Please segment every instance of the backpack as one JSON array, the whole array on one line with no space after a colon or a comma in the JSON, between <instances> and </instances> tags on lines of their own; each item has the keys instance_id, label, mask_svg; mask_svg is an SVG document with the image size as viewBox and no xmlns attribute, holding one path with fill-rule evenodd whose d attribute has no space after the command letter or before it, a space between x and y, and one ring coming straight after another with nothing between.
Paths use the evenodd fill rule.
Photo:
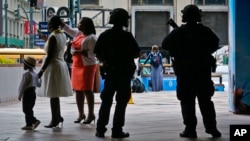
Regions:
<instances>
[{"instance_id":1,"label":"backpack","mask_svg":"<svg viewBox=\"0 0 250 141\"><path fill-rule=\"evenodd\" d=\"M156 56L152 55L151 59L150 62L151 60L151 65L156 68L159 67L160 63L161 65L161 60L160 62L161 57L159 53L158 52Z\"/></svg>"},{"instance_id":2,"label":"backpack","mask_svg":"<svg viewBox=\"0 0 250 141\"><path fill-rule=\"evenodd\" d=\"M132 83L132 92L141 93L145 91L145 85L141 82L139 78L135 78Z\"/></svg>"}]
</instances>

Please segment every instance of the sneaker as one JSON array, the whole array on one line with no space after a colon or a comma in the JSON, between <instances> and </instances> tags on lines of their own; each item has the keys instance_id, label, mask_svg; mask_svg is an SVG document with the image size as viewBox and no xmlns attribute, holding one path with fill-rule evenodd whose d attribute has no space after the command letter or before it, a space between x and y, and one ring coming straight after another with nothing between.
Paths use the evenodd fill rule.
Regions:
<instances>
[{"instance_id":1,"label":"sneaker","mask_svg":"<svg viewBox=\"0 0 250 141\"><path fill-rule=\"evenodd\" d=\"M33 125L33 129L36 129L39 125L41 122L38 120L36 120Z\"/></svg>"},{"instance_id":2,"label":"sneaker","mask_svg":"<svg viewBox=\"0 0 250 141\"><path fill-rule=\"evenodd\" d=\"M33 127L31 126L25 126L20 129L24 130L33 130Z\"/></svg>"},{"instance_id":3,"label":"sneaker","mask_svg":"<svg viewBox=\"0 0 250 141\"><path fill-rule=\"evenodd\" d=\"M129 133L121 132L117 133L112 133L111 137L114 138L125 138L129 137Z\"/></svg>"}]
</instances>

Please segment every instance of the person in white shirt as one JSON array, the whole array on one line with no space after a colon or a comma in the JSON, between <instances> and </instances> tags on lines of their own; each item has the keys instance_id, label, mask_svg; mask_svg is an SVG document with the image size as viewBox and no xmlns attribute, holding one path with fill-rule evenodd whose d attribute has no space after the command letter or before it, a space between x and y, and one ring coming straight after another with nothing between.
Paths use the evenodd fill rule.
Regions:
<instances>
[{"instance_id":1,"label":"person in white shirt","mask_svg":"<svg viewBox=\"0 0 250 141\"><path fill-rule=\"evenodd\" d=\"M40 78L39 79L37 74L34 70L36 63L36 59L30 56L29 56L24 59L24 69L25 71L22 77L19 87L19 94L18 98L21 102L22 99L22 108L25 115L26 126L25 126L20 129L25 130L32 130L36 128L40 123L40 121L35 118L37 117L34 117L33 107L35 106L36 96L36 87L41 87L41 84L42 82Z\"/></svg>"}]
</instances>

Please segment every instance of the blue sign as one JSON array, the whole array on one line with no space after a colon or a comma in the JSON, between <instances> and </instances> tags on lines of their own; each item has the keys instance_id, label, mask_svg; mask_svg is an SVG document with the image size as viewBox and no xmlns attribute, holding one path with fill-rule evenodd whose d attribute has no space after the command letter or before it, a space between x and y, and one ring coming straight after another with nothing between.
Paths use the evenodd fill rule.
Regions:
<instances>
[{"instance_id":1,"label":"blue sign","mask_svg":"<svg viewBox=\"0 0 250 141\"><path fill-rule=\"evenodd\" d=\"M39 29L42 30L47 30L48 26L48 23L46 22L39 22Z\"/></svg>"},{"instance_id":2,"label":"blue sign","mask_svg":"<svg viewBox=\"0 0 250 141\"><path fill-rule=\"evenodd\" d=\"M35 41L37 39L40 39L39 35L37 34L35 34L34 37Z\"/></svg>"},{"instance_id":3,"label":"blue sign","mask_svg":"<svg viewBox=\"0 0 250 141\"><path fill-rule=\"evenodd\" d=\"M43 40L37 40L34 42L35 46L37 46L44 47L46 42Z\"/></svg>"},{"instance_id":4,"label":"blue sign","mask_svg":"<svg viewBox=\"0 0 250 141\"><path fill-rule=\"evenodd\" d=\"M46 41L44 39L40 38L39 34L35 34L34 37L35 46L44 46ZM51 32L43 32L41 33L48 37L50 33Z\"/></svg>"},{"instance_id":5,"label":"blue sign","mask_svg":"<svg viewBox=\"0 0 250 141\"><path fill-rule=\"evenodd\" d=\"M50 33L51 32L41 32L43 36L44 35L47 37L49 37ZM37 39L41 39L39 36L39 34L35 34L35 37L33 38Z\"/></svg>"}]
</instances>

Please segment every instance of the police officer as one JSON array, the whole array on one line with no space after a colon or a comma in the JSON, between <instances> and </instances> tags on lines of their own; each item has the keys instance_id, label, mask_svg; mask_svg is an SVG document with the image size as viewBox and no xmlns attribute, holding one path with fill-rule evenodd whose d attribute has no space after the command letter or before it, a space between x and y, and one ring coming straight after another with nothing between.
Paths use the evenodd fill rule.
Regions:
<instances>
[{"instance_id":1,"label":"police officer","mask_svg":"<svg viewBox=\"0 0 250 141\"><path fill-rule=\"evenodd\" d=\"M101 33L96 43L95 49L94 51L98 59L102 62L105 67L104 71L105 77L104 87L101 93L101 98L102 102L99 111L99 119L97 120L96 137L105 137L106 127L109 121L110 110L112 105L113 97L116 92L116 104L113 121L112 133L111 138L122 138L129 137L129 133L124 132L123 128L125 121L125 113L128 102L131 96L131 80L133 76L136 67L133 59L139 57L140 49L136 41L131 33L123 30L123 27L128 27L128 21L130 17L127 11L121 8L117 8L112 11L110 17L109 24L113 24L113 27Z\"/></svg>"},{"instance_id":2,"label":"police officer","mask_svg":"<svg viewBox=\"0 0 250 141\"><path fill-rule=\"evenodd\" d=\"M163 41L162 45L163 49L167 50L170 54L173 59L173 64L175 72L177 79L177 97L180 101L181 109L185 127L184 131L180 133L180 137L197 138L196 128L197 124L197 120L195 112L195 101L196 97L197 97L202 116L203 116L203 122L206 130L205 132L212 135L214 137L221 137L221 133L217 130L216 115L215 108L213 103L211 99L214 93L214 89L213 82L211 78L211 67L213 66L213 62L211 59L211 54L217 50L219 46L219 38L211 30L211 29L201 24L201 10L195 5L186 5L182 11L182 23L187 23L180 27L173 30Z\"/></svg>"}]
</instances>

